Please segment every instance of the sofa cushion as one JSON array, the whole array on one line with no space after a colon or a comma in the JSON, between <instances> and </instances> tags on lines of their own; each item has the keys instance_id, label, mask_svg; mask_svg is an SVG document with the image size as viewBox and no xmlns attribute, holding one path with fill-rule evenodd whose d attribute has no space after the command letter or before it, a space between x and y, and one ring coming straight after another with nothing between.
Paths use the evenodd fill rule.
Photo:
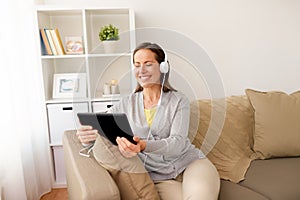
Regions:
<instances>
[{"instance_id":1,"label":"sofa cushion","mask_svg":"<svg viewBox=\"0 0 300 200\"><path fill-rule=\"evenodd\" d=\"M246 187L244 187L238 184L233 183L229 181L222 180L221 182L221 186L218 200L261 200L268 200L268 198L267 198L261 194L250 189Z\"/></svg>"},{"instance_id":2,"label":"sofa cushion","mask_svg":"<svg viewBox=\"0 0 300 200\"><path fill-rule=\"evenodd\" d=\"M282 92L263 92L247 89L246 93L253 107L255 115L255 131L253 135L254 139L254 146L253 148L259 158L263 159L268 158L275 157L296 156L300 156L300 125L299 121L300 117L300 91L294 93L289 95Z\"/></svg>"},{"instance_id":3,"label":"sofa cushion","mask_svg":"<svg viewBox=\"0 0 300 200\"><path fill-rule=\"evenodd\" d=\"M244 176L248 167L249 166L254 154L250 147L253 143L252 138L253 126L254 122L253 113L248 98L244 95L242 96L234 96L212 101L210 100L198 100L191 103L190 127L189 132L190 138L195 145L203 151L216 167L219 173L221 178L234 182L238 182L244 179ZM212 149L206 149L209 145L213 145ZM214 118L212 118L212 113L214 110Z\"/></svg>"},{"instance_id":4,"label":"sofa cushion","mask_svg":"<svg viewBox=\"0 0 300 200\"><path fill-rule=\"evenodd\" d=\"M281 200L285 199L292 200L299 200L300 196L300 157L294 157L292 158L278 158L262 160L256 160L252 162L246 174L245 180L239 183L240 185L248 188L262 194L270 199L275 200Z\"/></svg>"}]
</instances>

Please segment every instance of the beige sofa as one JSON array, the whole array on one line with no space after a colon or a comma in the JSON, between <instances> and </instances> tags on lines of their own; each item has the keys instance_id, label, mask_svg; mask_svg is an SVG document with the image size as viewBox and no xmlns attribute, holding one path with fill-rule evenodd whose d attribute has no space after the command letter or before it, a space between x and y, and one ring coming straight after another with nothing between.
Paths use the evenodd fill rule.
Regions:
<instances>
[{"instance_id":1,"label":"beige sofa","mask_svg":"<svg viewBox=\"0 0 300 200\"><path fill-rule=\"evenodd\" d=\"M289 95L279 92L262 92L247 90L247 95L229 97L213 101L207 100L199 100L191 103L190 137L194 144L202 150L218 169L221 179L220 200L265 200L269 199L276 200L300 200L300 151L298 147L300 143L300 129L298 125L300 117L300 93ZM109 200L120 199L119 190L108 172L96 162L92 155L90 158L79 155L79 151L82 147L75 135L75 131L65 131L63 139L69 199ZM288 132L281 132L286 128ZM281 116L278 120L275 116Z\"/></svg>"}]
</instances>

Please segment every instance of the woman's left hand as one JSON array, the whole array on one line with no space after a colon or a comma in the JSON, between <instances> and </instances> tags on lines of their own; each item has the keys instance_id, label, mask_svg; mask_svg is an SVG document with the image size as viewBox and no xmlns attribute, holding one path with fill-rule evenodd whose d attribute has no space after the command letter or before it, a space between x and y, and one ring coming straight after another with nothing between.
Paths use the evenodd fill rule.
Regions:
<instances>
[{"instance_id":1,"label":"woman's left hand","mask_svg":"<svg viewBox=\"0 0 300 200\"><path fill-rule=\"evenodd\" d=\"M122 137L117 137L116 141L118 145L118 147L123 156L129 158L135 156L140 152L144 150L146 146L146 142L143 140L139 140L141 139L137 136L134 136L133 139L138 144L134 144L127 140L126 138Z\"/></svg>"}]
</instances>

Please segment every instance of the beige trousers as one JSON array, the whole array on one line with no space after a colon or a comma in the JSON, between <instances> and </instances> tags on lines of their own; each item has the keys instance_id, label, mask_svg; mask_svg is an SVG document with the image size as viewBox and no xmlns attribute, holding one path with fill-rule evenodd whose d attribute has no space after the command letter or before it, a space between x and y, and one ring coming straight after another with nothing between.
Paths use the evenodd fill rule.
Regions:
<instances>
[{"instance_id":1,"label":"beige trousers","mask_svg":"<svg viewBox=\"0 0 300 200\"><path fill-rule=\"evenodd\" d=\"M214 165L206 158L197 160L190 164L183 173L173 180L159 181L155 183L156 188L160 196L161 200L217 200L219 192L220 186L220 180L219 175Z\"/></svg>"},{"instance_id":2,"label":"beige trousers","mask_svg":"<svg viewBox=\"0 0 300 200\"><path fill-rule=\"evenodd\" d=\"M127 200L138 199L149 199L154 200L154 199L169 200L217 200L220 186L220 181L218 173L214 165L206 158L194 161L176 179L156 182L154 184L140 159L136 156L128 159L123 157L119 151L117 146L111 144L106 138L98 137L95 142L93 149L93 153L96 160L109 171L119 187L122 199Z\"/></svg>"}]
</instances>

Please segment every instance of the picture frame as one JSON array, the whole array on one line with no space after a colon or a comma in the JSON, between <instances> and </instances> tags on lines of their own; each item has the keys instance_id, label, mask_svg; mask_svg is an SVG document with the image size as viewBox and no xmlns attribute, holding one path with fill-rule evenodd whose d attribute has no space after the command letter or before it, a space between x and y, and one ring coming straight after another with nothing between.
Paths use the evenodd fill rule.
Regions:
<instances>
[{"instance_id":1,"label":"picture frame","mask_svg":"<svg viewBox=\"0 0 300 200\"><path fill-rule=\"evenodd\" d=\"M66 54L83 54L84 52L84 48L82 38L82 36L66 36L65 39Z\"/></svg>"},{"instance_id":2,"label":"picture frame","mask_svg":"<svg viewBox=\"0 0 300 200\"><path fill-rule=\"evenodd\" d=\"M85 98L87 93L86 90L87 89L86 82L86 74L84 73L60 73L58 74L54 74L53 77L53 98Z\"/></svg>"}]
</instances>

